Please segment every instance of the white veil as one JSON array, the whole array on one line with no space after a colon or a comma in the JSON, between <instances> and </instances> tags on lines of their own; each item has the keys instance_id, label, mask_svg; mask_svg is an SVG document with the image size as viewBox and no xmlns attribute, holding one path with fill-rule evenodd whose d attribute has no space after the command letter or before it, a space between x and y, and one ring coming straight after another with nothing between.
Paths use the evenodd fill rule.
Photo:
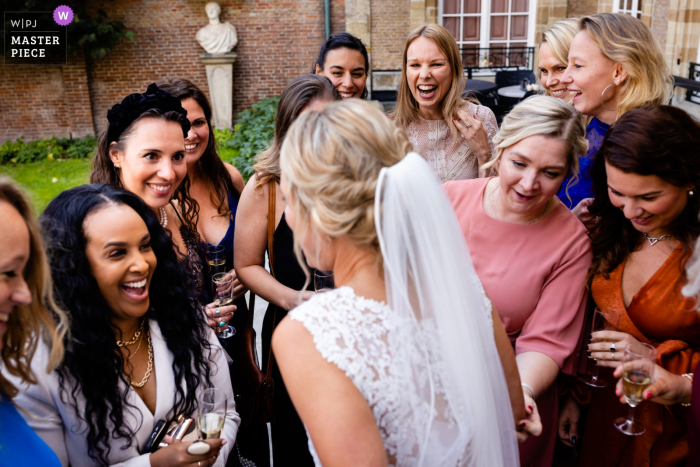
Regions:
<instances>
[{"instance_id":1,"label":"white veil","mask_svg":"<svg viewBox=\"0 0 700 467\"><path fill-rule=\"evenodd\" d=\"M419 154L411 153L393 167L382 169L378 177L375 200L375 223L383 257L388 305L399 315L415 323L414 331L403 335L409 339L404 365L414 384L407 388L413 401L407 435L416 441L413 450L420 466L518 466L519 458L514 422L505 378L495 344L490 316L491 308L473 266L456 216L433 171Z\"/></svg>"}]
</instances>

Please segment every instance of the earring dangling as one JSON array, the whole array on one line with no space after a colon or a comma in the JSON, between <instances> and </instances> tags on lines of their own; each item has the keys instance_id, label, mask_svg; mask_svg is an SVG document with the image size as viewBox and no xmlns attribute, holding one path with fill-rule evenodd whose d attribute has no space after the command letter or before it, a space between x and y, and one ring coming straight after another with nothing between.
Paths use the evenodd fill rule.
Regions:
<instances>
[{"instance_id":1,"label":"earring dangling","mask_svg":"<svg viewBox=\"0 0 700 467\"><path fill-rule=\"evenodd\" d=\"M614 83L607 86L606 87L601 94L601 106L606 110L610 111L614 111L617 109L610 109L605 106L604 102L603 97L605 93L610 86L614 86L615 85Z\"/></svg>"}]
</instances>

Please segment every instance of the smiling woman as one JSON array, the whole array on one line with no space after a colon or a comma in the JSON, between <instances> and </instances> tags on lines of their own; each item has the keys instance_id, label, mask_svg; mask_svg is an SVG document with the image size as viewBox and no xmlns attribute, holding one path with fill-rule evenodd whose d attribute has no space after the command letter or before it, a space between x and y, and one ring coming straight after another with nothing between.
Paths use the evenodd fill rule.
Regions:
<instances>
[{"instance_id":1,"label":"smiling woman","mask_svg":"<svg viewBox=\"0 0 700 467\"><path fill-rule=\"evenodd\" d=\"M409 139L417 153L423 156L436 173L441 182L479 177L479 166L490 161L495 151L493 137L499 128L492 110L461 98L464 91L464 77L459 50L454 38L448 30L436 24L429 24L414 30L408 37L403 54L403 67L396 108L391 117L399 127L405 129Z\"/></svg>"},{"instance_id":2,"label":"smiling woman","mask_svg":"<svg viewBox=\"0 0 700 467\"><path fill-rule=\"evenodd\" d=\"M369 70L369 60L367 50L361 40L346 32L343 32L329 37L320 50L313 72L326 77L331 81L343 99L350 98L366 98L368 94L366 86Z\"/></svg>"}]
</instances>

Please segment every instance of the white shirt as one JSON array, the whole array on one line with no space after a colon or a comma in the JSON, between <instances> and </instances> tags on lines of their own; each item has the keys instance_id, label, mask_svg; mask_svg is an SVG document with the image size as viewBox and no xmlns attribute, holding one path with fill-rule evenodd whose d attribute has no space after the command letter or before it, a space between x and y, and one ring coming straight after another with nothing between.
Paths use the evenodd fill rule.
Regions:
<instances>
[{"instance_id":1,"label":"white shirt","mask_svg":"<svg viewBox=\"0 0 700 467\"><path fill-rule=\"evenodd\" d=\"M15 404L28 412L20 411L24 419L57 455L63 466L81 467L98 465L88 454L87 435L87 424L77 418L73 406L62 401L58 375L55 371L47 375L48 350L46 344L40 343L32 361L32 369L39 384L20 386L19 381L3 370L3 375L19 387L21 392L12 400ZM155 413L151 412L132 387L128 387L127 402L138 409L138 417L124 405L124 422L132 427L139 427L129 448L121 449L127 444L125 438L112 438L108 460L110 465L129 467L150 467L150 453L140 454L157 422L167 417L174 404L175 386L173 359L156 321L149 320L154 359L154 370L157 381L157 395ZM236 411L232 388L225 354L213 332L209 330L209 341L212 346L211 365L211 385L226 392L228 402L226 418L222 438L228 440L214 466L223 467L235 442L240 419ZM78 409L84 415L85 401L81 394L78 398ZM95 377L99 377L99 369L95 369ZM120 390L124 389L124 383L120 383Z\"/></svg>"}]
</instances>

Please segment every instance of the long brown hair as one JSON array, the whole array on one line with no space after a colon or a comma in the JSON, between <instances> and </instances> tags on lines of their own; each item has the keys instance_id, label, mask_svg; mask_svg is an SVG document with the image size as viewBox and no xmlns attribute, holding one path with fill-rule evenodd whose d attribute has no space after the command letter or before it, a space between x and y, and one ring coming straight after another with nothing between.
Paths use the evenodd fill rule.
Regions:
<instances>
[{"instance_id":1,"label":"long brown hair","mask_svg":"<svg viewBox=\"0 0 700 467\"><path fill-rule=\"evenodd\" d=\"M409 87L407 76L407 52L412 42L420 37L425 37L433 41L445 56L452 73L452 80L450 89L443 99L442 104L442 114L450 130L453 140L459 137L459 131L453 122L452 117L456 115L459 106L466 100L476 102L476 99L463 99L465 80L459 48L452 34L445 28L436 24L427 24L416 29L409 34L403 51L402 72L397 99L396 109L389 115L400 128L405 128L419 118L419 106Z\"/></svg>"},{"instance_id":2,"label":"long brown hair","mask_svg":"<svg viewBox=\"0 0 700 467\"><path fill-rule=\"evenodd\" d=\"M589 209L591 220L588 225L592 241L593 260L589 275L589 282L595 274L608 275L632 252L637 249L642 235L624 215L621 210L612 205L609 196L605 162L624 172L642 175L654 175L671 184L680 187L690 185L700 189L700 126L683 110L670 106L635 108L623 115L608 131L594 161L591 174L595 198ZM689 195L686 207L669 225L669 234L680 241L687 254L692 248L693 242L700 234L700 222L698 218L700 207L699 194Z\"/></svg>"},{"instance_id":3,"label":"long brown hair","mask_svg":"<svg viewBox=\"0 0 700 467\"><path fill-rule=\"evenodd\" d=\"M205 94L193 83L187 79L167 77L156 82L160 89L183 101L190 98L195 100L203 110L209 131L209 139L203 154L196 163L196 167L210 193L210 200L220 216L231 216L231 212L227 202L227 193L232 193L237 201L241 195L235 187L227 169L217 152L214 131L211 123L212 115L212 109L209 101Z\"/></svg>"},{"instance_id":4,"label":"long brown hair","mask_svg":"<svg viewBox=\"0 0 700 467\"><path fill-rule=\"evenodd\" d=\"M36 379L31 369L31 362L41 337L49 347L49 357L46 372L53 371L60 363L64 354L63 339L69 329L67 315L54 300L52 280L38 225L31 205L22 190L6 176L0 176L0 200L7 202L15 208L24 220L29 232L30 242L30 256L24 271L24 278L31 294L32 300L28 305L16 306L16 310L9 316L7 332L3 336L1 356L3 366L10 375L17 376L24 382L36 384ZM12 399L19 390L0 373L0 395Z\"/></svg>"},{"instance_id":5,"label":"long brown hair","mask_svg":"<svg viewBox=\"0 0 700 467\"><path fill-rule=\"evenodd\" d=\"M317 100L324 101L335 101L341 99L340 95L328 78L314 74L308 74L293 79L282 92L278 106L273 140L269 148L259 154L256 159L256 163L253 167L257 175L257 180L255 186L256 191L271 180L280 183L280 167L279 162L281 146L289 128L306 106Z\"/></svg>"}]
</instances>

